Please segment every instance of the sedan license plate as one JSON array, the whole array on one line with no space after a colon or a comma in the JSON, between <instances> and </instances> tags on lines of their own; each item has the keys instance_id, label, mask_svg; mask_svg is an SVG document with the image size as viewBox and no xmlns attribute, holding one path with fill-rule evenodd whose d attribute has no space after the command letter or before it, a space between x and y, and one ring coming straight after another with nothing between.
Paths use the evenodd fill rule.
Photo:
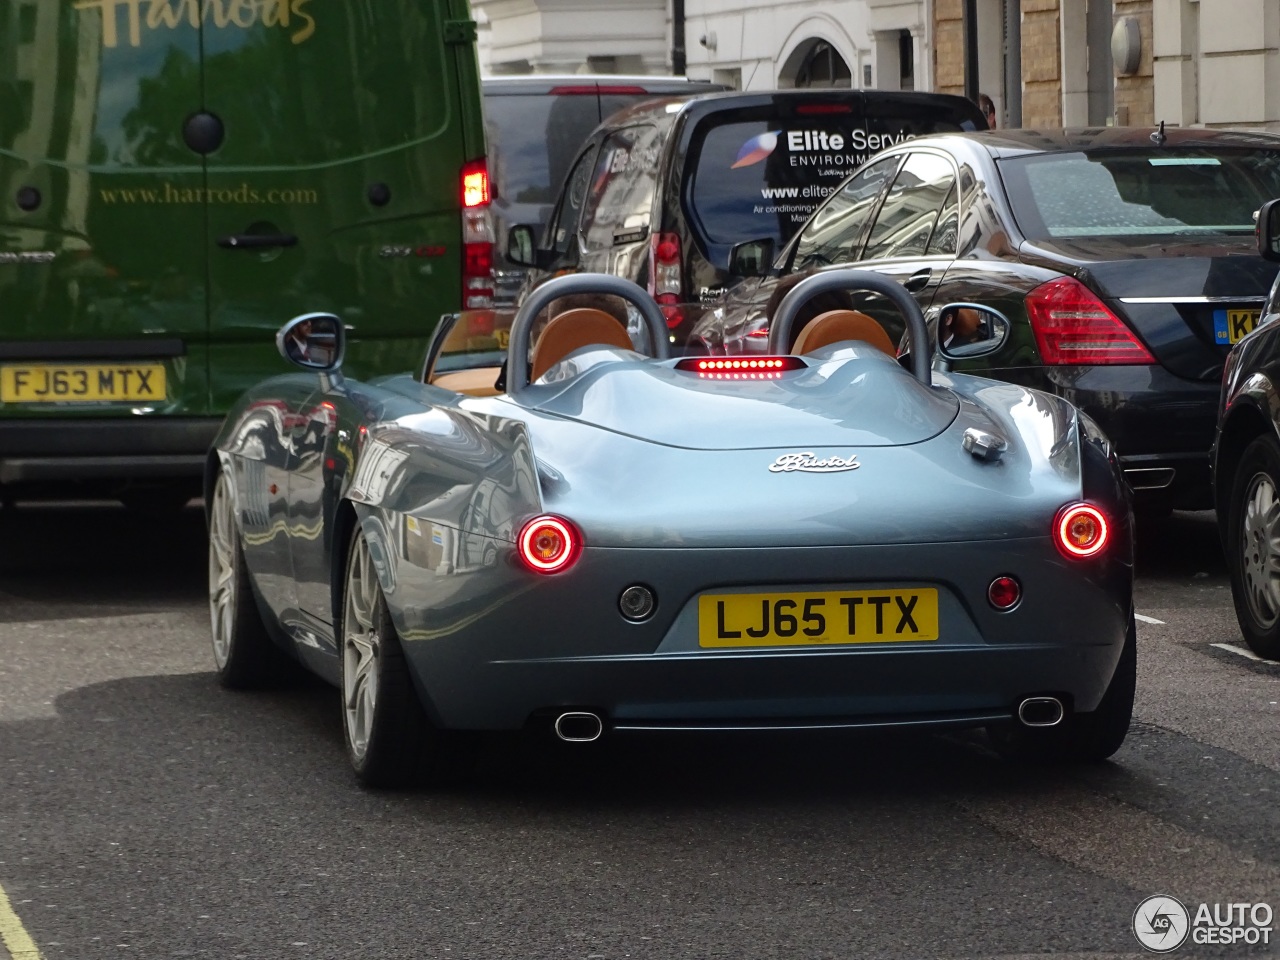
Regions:
<instances>
[{"instance_id":1,"label":"sedan license plate","mask_svg":"<svg viewBox=\"0 0 1280 960\"><path fill-rule=\"evenodd\" d=\"M166 397L166 370L162 363L121 363L117 364L55 364L7 365L0 368L0 402L9 403L135 401L163 401Z\"/></svg>"},{"instance_id":2,"label":"sedan license plate","mask_svg":"<svg viewBox=\"0 0 1280 960\"><path fill-rule=\"evenodd\" d=\"M1219 309L1214 311L1214 330L1216 343L1226 345L1235 344L1256 327L1261 316L1261 311L1256 309Z\"/></svg>"},{"instance_id":3,"label":"sedan license plate","mask_svg":"<svg viewBox=\"0 0 1280 960\"><path fill-rule=\"evenodd\" d=\"M704 595L699 597L699 646L706 648L761 646L847 644L937 640L939 636L937 589L923 587L906 589L858 590L832 592Z\"/></svg>"}]
</instances>

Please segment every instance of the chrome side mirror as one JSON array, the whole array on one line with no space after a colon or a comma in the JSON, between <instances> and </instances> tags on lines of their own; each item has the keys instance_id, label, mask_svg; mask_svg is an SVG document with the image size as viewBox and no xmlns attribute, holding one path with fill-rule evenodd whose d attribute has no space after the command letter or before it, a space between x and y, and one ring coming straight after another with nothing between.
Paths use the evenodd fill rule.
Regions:
<instances>
[{"instance_id":1,"label":"chrome side mirror","mask_svg":"<svg viewBox=\"0 0 1280 960\"><path fill-rule=\"evenodd\" d=\"M322 313L310 313L298 316L287 322L278 332L276 338L277 350L286 360L303 369L327 372L337 370L341 365L345 348L345 329L341 320L332 314Z\"/></svg>"},{"instance_id":2,"label":"chrome side mirror","mask_svg":"<svg viewBox=\"0 0 1280 960\"><path fill-rule=\"evenodd\" d=\"M971 303L954 303L942 307L937 324L937 353L948 360L966 360L989 355L1000 349L1008 339L1011 328L1010 321L1002 314L988 307Z\"/></svg>"}]
</instances>

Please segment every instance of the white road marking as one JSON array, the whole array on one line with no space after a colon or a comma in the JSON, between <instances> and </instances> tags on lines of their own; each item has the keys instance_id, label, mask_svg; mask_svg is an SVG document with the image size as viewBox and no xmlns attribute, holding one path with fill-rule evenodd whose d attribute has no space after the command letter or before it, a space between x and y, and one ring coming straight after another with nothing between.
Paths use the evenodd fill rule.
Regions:
<instances>
[{"instance_id":1,"label":"white road marking","mask_svg":"<svg viewBox=\"0 0 1280 960\"><path fill-rule=\"evenodd\" d=\"M1135 619L1146 623L1164 625L1165 622L1155 618L1135 613Z\"/></svg>"},{"instance_id":2,"label":"white road marking","mask_svg":"<svg viewBox=\"0 0 1280 960\"><path fill-rule=\"evenodd\" d=\"M1211 646L1225 651L1230 652L1251 660L1262 663L1271 663L1271 662L1255 654L1251 651L1245 648L1236 645L1225 643L1212 643Z\"/></svg>"}]
</instances>

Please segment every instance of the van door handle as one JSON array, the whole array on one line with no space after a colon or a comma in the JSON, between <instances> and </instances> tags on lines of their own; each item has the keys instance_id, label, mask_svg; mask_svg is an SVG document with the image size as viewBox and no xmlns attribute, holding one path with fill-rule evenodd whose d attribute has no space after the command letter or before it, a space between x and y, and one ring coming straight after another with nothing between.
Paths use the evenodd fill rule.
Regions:
<instances>
[{"instance_id":1,"label":"van door handle","mask_svg":"<svg viewBox=\"0 0 1280 960\"><path fill-rule=\"evenodd\" d=\"M298 242L297 236L292 234L241 234L220 237L217 241L218 246L227 249L257 249L295 246Z\"/></svg>"},{"instance_id":2,"label":"van door handle","mask_svg":"<svg viewBox=\"0 0 1280 960\"><path fill-rule=\"evenodd\" d=\"M910 276L903 284L904 288L911 293L916 293L924 290L927 286L930 280L932 272L931 268L926 268Z\"/></svg>"}]
</instances>

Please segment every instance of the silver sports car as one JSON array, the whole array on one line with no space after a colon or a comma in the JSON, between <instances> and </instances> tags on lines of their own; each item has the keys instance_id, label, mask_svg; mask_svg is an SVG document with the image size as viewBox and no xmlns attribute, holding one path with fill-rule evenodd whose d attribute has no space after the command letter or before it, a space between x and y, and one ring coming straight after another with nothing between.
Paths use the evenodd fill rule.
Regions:
<instances>
[{"instance_id":1,"label":"silver sports car","mask_svg":"<svg viewBox=\"0 0 1280 960\"><path fill-rule=\"evenodd\" d=\"M999 313L962 303L941 309L936 349L914 300L892 279L845 269L799 283L776 313L769 354L750 358L670 357L664 315L643 290L619 278L582 274L546 282L509 320L483 312L443 320L419 373L360 383L342 378L344 326L336 316L316 313L291 320L276 338L282 355L308 372L278 377L249 390L230 414L208 459L212 644L221 682L232 687L260 684L293 659L340 687L347 752L360 781L388 785L440 774L458 755L458 732L544 727L569 742L638 731L984 726L1001 754L1022 759L1095 760L1112 755L1128 732L1136 676L1129 497L1106 436L1066 401L1030 389L949 372L949 361L999 348L1010 327ZM812 296L866 288L893 300L906 319L910 352L898 358L866 314L834 310L808 322L787 355L796 316ZM650 349L638 353L619 316L589 303L626 299Z\"/></svg>"}]
</instances>

